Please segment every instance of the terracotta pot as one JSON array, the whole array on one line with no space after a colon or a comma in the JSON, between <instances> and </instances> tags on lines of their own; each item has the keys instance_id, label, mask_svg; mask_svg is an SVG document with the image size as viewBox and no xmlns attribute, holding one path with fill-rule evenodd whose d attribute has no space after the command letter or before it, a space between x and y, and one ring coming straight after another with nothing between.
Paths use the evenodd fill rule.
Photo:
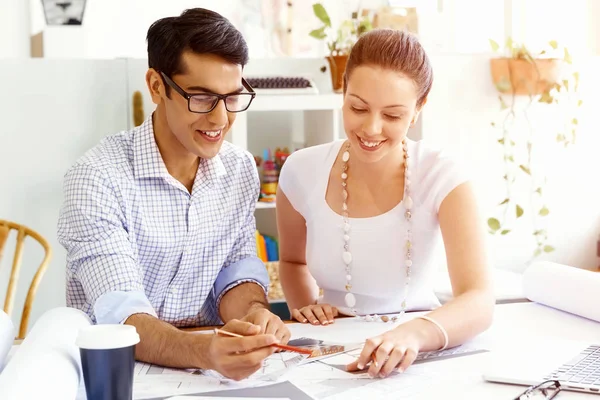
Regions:
<instances>
[{"instance_id":1,"label":"terracotta pot","mask_svg":"<svg viewBox=\"0 0 600 400\"><path fill-rule=\"evenodd\" d=\"M512 94L514 90L515 95L538 95L545 92L558 82L560 71L559 59L537 59L532 62L523 59L503 58L492 58L490 62L492 78L497 90L502 93Z\"/></svg>"},{"instance_id":2,"label":"terracotta pot","mask_svg":"<svg viewBox=\"0 0 600 400\"><path fill-rule=\"evenodd\" d=\"M326 57L329 63L331 74L332 83L333 91L340 94L343 90L343 78L347 61L348 59L348 55L337 55Z\"/></svg>"}]
</instances>

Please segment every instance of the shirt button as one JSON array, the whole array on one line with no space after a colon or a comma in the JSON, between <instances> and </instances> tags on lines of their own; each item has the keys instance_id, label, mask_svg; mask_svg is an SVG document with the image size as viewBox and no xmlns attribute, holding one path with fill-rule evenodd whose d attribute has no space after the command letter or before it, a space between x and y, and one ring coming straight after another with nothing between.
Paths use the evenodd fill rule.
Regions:
<instances>
[{"instance_id":1,"label":"shirt button","mask_svg":"<svg viewBox=\"0 0 600 400\"><path fill-rule=\"evenodd\" d=\"M171 288L171 293L173 294L177 294L178 291L177 288Z\"/></svg>"}]
</instances>

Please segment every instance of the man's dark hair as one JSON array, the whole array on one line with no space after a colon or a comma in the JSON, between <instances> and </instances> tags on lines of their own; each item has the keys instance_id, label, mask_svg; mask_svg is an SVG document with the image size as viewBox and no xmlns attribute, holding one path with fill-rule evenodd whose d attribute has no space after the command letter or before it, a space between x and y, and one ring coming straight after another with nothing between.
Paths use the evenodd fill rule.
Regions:
<instances>
[{"instance_id":1,"label":"man's dark hair","mask_svg":"<svg viewBox=\"0 0 600 400\"><path fill-rule=\"evenodd\" d=\"M147 34L149 67L162 72L169 77L184 72L181 62L182 52L191 51L198 54L210 54L218 56L231 63L245 66L248 61L248 47L242 35L227 18L215 12L201 8L186 9L179 17L169 17L158 20L151 25Z\"/></svg>"}]
</instances>

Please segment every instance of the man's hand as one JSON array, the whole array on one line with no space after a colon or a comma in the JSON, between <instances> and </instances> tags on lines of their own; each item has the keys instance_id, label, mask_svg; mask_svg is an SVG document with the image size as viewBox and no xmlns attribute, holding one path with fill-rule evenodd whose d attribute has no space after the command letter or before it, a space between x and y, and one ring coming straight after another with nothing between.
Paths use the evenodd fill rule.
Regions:
<instances>
[{"instance_id":1,"label":"man's hand","mask_svg":"<svg viewBox=\"0 0 600 400\"><path fill-rule=\"evenodd\" d=\"M229 337L214 335L208 345L208 352L209 368L221 373L225 377L236 380L241 380L251 375L262 367L262 361L275 352L276 348L271 345L279 342L273 334L260 334L261 328L250 323L237 320L231 320L221 329L244 336L246 337L241 338Z\"/></svg>"},{"instance_id":2,"label":"man's hand","mask_svg":"<svg viewBox=\"0 0 600 400\"><path fill-rule=\"evenodd\" d=\"M256 325L260 326L260 333L274 335L279 340L281 344L287 344L290 338L291 334L289 330L279 317L275 315L265 308L255 308L250 310L248 314L240 320Z\"/></svg>"}]
</instances>

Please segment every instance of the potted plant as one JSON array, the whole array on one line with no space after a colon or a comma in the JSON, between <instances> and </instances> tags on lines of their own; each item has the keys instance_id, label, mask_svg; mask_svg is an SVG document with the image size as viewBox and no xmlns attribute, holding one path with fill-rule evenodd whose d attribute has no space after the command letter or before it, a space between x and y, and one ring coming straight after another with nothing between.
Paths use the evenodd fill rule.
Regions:
<instances>
[{"instance_id":1,"label":"potted plant","mask_svg":"<svg viewBox=\"0 0 600 400\"><path fill-rule=\"evenodd\" d=\"M327 58L330 68L331 73L333 90L336 92L341 92L343 88L343 77L348 56L352 47L363 33L367 32L373 29L371 19L368 13L364 13L353 12L350 19L342 21L337 29L333 28L329 15L321 3L316 3L312 5L315 16L324 24L319 28L312 30L309 35L317 39L326 41L329 51Z\"/></svg>"},{"instance_id":2,"label":"potted plant","mask_svg":"<svg viewBox=\"0 0 600 400\"><path fill-rule=\"evenodd\" d=\"M578 98L579 73L572 70L572 59L566 46L560 49L556 41L548 41L548 47L537 54L532 54L524 45L515 43L508 37L504 49L504 56L490 60L491 74L495 86L499 93L498 97L501 111L500 122L491 122L492 126L500 130L501 134L497 141L503 150L502 154L505 168L503 177L506 187L506 193L498 205L500 211L499 215L489 218L487 222L491 234L507 235L515 228L518 220L525 215L531 216L535 243L533 258L554 251L554 247L548 243L548 235L544 219L551 212L544 196L544 187L548 179L542 172L542 168L534 162L536 146L549 139L548 133L536 132L527 113L534 108L544 107L548 108L549 118L558 116L565 122L557 124L556 132L549 134L554 136L556 141L566 147L575 143L578 123L577 111L583 102ZM494 52L499 52L500 46L494 40L489 41ZM553 53L563 53L561 58L549 56ZM514 188L521 188L528 187L527 193Z\"/></svg>"}]
</instances>

